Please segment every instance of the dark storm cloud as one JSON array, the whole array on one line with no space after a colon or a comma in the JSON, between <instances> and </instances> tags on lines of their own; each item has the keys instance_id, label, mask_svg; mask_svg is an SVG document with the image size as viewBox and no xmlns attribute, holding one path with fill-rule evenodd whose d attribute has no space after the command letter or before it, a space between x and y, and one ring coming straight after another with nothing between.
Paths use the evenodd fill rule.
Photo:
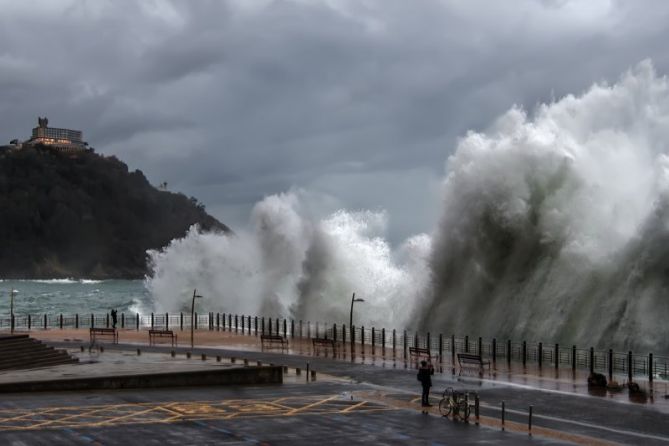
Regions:
<instances>
[{"instance_id":1,"label":"dark storm cloud","mask_svg":"<svg viewBox=\"0 0 669 446\"><path fill-rule=\"evenodd\" d=\"M669 72L669 56L665 49L669 4L662 1L619 2L613 1L574 2L561 0L503 2L378 0L374 1L297 0L161 1L67 1L17 2L0 0L0 134L6 140L28 136L37 115L49 115L52 125L84 129L86 139L102 153L118 155L132 167L142 169L155 184L166 180L171 187L200 198L221 220L238 226L246 209L263 196L297 186L338 197L342 205L373 208L389 208L392 237L430 228L437 206L435 185L456 139L470 129L481 129L514 103L531 109L539 102L582 90L597 80L613 80L641 59L652 58L660 74Z\"/></svg>"}]
</instances>

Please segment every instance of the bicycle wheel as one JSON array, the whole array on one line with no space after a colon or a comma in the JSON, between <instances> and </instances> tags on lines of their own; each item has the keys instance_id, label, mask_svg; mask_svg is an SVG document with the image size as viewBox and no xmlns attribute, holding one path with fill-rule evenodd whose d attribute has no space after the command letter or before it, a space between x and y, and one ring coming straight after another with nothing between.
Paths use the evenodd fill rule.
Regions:
<instances>
[{"instance_id":1,"label":"bicycle wheel","mask_svg":"<svg viewBox=\"0 0 669 446\"><path fill-rule=\"evenodd\" d=\"M439 403L439 412L443 415L441 416L447 417L451 414L452 408L451 401L447 398L442 398L442 399Z\"/></svg>"},{"instance_id":2,"label":"bicycle wheel","mask_svg":"<svg viewBox=\"0 0 669 446\"><path fill-rule=\"evenodd\" d=\"M470 413L470 407L467 402L467 401L463 400L458 403L458 411L463 420L466 421L468 420Z\"/></svg>"}]
</instances>

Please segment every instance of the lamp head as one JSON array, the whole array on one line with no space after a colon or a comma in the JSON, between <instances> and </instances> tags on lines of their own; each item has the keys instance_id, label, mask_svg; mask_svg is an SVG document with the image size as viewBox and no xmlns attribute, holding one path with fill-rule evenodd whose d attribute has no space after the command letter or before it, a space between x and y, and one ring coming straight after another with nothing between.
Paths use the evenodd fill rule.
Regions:
<instances>
[{"instance_id":1,"label":"lamp head","mask_svg":"<svg viewBox=\"0 0 669 446\"><path fill-rule=\"evenodd\" d=\"M356 298L352 301L357 302L364 302L366 301L362 298Z\"/></svg>"}]
</instances>

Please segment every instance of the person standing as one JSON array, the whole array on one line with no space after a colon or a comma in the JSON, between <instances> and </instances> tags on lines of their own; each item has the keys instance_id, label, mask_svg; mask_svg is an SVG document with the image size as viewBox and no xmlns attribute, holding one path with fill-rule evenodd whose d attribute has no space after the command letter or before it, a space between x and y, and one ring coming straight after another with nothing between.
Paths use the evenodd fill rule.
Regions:
<instances>
[{"instance_id":1,"label":"person standing","mask_svg":"<svg viewBox=\"0 0 669 446\"><path fill-rule=\"evenodd\" d=\"M432 406L429 402L429 395L430 387L432 386L431 377L434 373L434 369L431 363L424 360L421 361L421 366L418 371L417 378L421 383L422 389L422 395L421 404L423 407L427 407Z\"/></svg>"},{"instance_id":2,"label":"person standing","mask_svg":"<svg viewBox=\"0 0 669 446\"><path fill-rule=\"evenodd\" d=\"M112 328L116 329L117 319L117 313L116 309L112 309L110 313L111 313L112 324Z\"/></svg>"}]
</instances>

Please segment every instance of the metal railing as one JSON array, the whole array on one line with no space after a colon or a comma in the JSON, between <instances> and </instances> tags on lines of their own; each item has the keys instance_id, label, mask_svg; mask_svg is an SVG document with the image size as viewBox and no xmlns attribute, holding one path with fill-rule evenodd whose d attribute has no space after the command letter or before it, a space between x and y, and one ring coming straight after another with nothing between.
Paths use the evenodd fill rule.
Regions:
<instances>
[{"instance_id":1,"label":"metal railing","mask_svg":"<svg viewBox=\"0 0 669 446\"><path fill-rule=\"evenodd\" d=\"M339 324L213 312L204 314L196 314L192 321L189 313L118 314L116 328L140 330L145 329L155 329L190 330L192 324L195 330L227 331L241 335L256 336L260 334L274 334L292 338L323 338L332 339L345 345L356 345L361 354L370 353L408 360L408 347L427 348L438 363L454 363L459 352L479 355L494 362L534 364L540 368L567 368L608 373L610 378L614 375L626 375L630 381L635 377L644 377L649 380L660 379L669 379L669 356L640 355L632 352L619 352L608 350L583 349L574 345L568 346L535 342L474 338L473 337L391 330L373 327L348 327L344 324ZM0 329L22 330L112 327L111 314L16 314L12 317L0 317Z\"/></svg>"}]
</instances>

